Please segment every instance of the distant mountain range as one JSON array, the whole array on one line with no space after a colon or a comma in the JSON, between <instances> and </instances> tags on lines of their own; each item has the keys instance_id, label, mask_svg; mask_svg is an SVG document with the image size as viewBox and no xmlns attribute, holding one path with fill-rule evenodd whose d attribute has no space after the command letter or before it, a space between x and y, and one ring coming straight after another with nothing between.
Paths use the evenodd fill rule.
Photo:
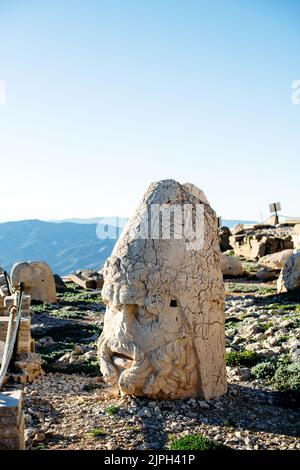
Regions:
<instances>
[{"instance_id":1,"label":"distant mountain range","mask_svg":"<svg viewBox=\"0 0 300 470\"><path fill-rule=\"evenodd\" d=\"M61 275L70 273L82 268L95 269L100 269L111 252L116 241L111 239L100 240L96 234L96 224L60 223L45 222L38 220L28 220L24 221L0 223L0 266L9 271L14 263L19 261L42 260L47 262L51 267L53 272Z\"/></svg>"},{"instance_id":2,"label":"distant mountain range","mask_svg":"<svg viewBox=\"0 0 300 470\"><path fill-rule=\"evenodd\" d=\"M69 219L72 221L56 221L48 222L37 220L29 220L0 223L0 266L9 272L13 264L22 261L44 260L51 266L54 273L65 275L80 269L100 269L110 255L115 243L116 239L98 239L96 231L97 227L103 233L109 229L119 234L127 219L123 218L106 218L101 217L90 219ZM238 223L251 223L251 221L229 220L223 220L223 224L231 227Z\"/></svg>"}]
</instances>

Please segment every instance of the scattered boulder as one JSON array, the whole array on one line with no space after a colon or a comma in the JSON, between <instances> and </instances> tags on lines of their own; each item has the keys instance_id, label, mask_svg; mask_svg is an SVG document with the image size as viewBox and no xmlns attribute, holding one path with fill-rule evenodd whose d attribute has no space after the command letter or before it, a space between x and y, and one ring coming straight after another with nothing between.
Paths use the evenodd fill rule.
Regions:
<instances>
[{"instance_id":1,"label":"scattered boulder","mask_svg":"<svg viewBox=\"0 0 300 470\"><path fill-rule=\"evenodd\" d=\"M230 229L228 227L224 226L219 229L219 236L220 248L222 252L232 249L232 248L229 242L229 239L231 235Z\"/></svg>"},{"instance_id":2,"label":"scattered boulder","mask_svg":"<svg viewBox=\"0 0 300 470\"><path fill-rule=\"evenodd\" d=\"M273 270L268 268L261 268L255 275L258 280L263 281L271 281L277 279L279 275L279 273L277 270Z\"/></svg>"},{"instance_id":3,"label":"scattered boulder","mask_svg":"<svg viewBox=\"0 0 300 470\"><path fill-rule=\"evenodd\" d=\"M32 300L51 304L57 302L55 283L53 274L48 264L41 261L35 261L33 262L23 262L14 264L11 273L11 282L14 287L18 286L20 282L24 282L25 286L25 294L30 295Z\"/></svg>"},{"instance_id":4,"label":"scattered boulder","mask_svg":"<svg viewBox=\"0 0 300 470\"><path fill-rule=\"evenodd\" d=\"M57 293L63 293L67 291L67 286L63 280L58 274L54 274L54 278L56 290Z\"/></svg>"},{"instance_id":5,"label":"scattered boulder","mask_svg":"<svg viewBox=\"0 0 300 470\"><path fill-rule=\"evenodd\" d=\"M223 275L226 276L238 277L243 275L244 274L244 270L242 265L236 258L222 254L223 271Z\"/></svg>"},{"instance_id":6,"label":"scattered boulder","mask_svg":"<svg viewBox=\"0 0 300 470\"><path fill-rule=\"evenodd\" d=\"M296 290L296 289L300 289L300 252L297 252L290 256L287 260L284 267L281 272L277 284L277 289L278 293Z\"/></svg>"},{"instance_id":7,"label":"scattered boulder","mask_svg":"<svg viewBox=\"0 0 300 470\"><path fill-rule=\"evenodd\" d=\"M300 249L300 224L296 224L294 228L294 233L292 237L295 249Z\"/></svg>"},{"instance_id":8,"label":"scattered boulder","mask_svg":"<svg viewBox=\"0 0 300 470\"><path fill-rule=\"evenodd\" d=\"M18 355L17 359L14 364L14 366L16 373L12 375L12 379L13 378L15 382L24 383L33 382L37 378L45 374L42 368L42 366L45 362L40 355L32 352L30 353L23 353Z\"/></svg>"},{"instance_id":9,"label":"scattered boulder","mask_svg":"<svg viewBox=\"0 0 300 470\"><path fill-rule=\"evenodd\" d=\"M280 252L275 253L267 255L261 258L260 257L259 264L260 266L273 270L281 270L284 266L286 261L293 253L293 249L288 249Z\"/></svg>"},{"instance_id":10,"label":"scattered boulder","mask_svg":"<svg viewBox=\"0 0 300 470\"><path fill-rule=\"evenodd\" d=\"M103 278L102 274L96 271L90 270L80 270L73 274L70 275L66 278L70 281L76 284L85 289L101 289L103 285Z\"/></svg>"}]
</instances>

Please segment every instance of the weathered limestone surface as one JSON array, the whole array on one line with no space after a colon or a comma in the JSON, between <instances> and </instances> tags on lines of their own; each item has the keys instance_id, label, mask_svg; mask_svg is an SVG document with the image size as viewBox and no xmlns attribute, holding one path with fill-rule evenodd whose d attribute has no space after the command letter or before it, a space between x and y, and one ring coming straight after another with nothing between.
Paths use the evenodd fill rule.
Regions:
<instances>
[{"instance_id":1,"label":"weathered limestone surface","mask_svg":"<svg viewBox=\"0 0 300 470\"><path fill-rule=\"evenodd\" d=\"M278 293L300 289L300 252L297 252L290 256L287 260L284 267L281 272L277 284L277 289Z\"/></svg>"},{"instance_id":2,"label":"weathered limestone surface","mask_svg":"<svg viewBox=\"0 0 300 470\"><path fill-rule=\"evenodd\" d=\"M267 228L256 226L246 230L242 225L237 232L232 229L233 234L230 238L230 243L233 248L235 255L251 259L258 259L270 254L271 254L294 248L292 237L293 229L292 227L279 227Z\"/></svg>"},{"instance_id":3,"label":"weathered limestone surface","mask_svg":"<svg viewBox=\"0 0 300 470\"><path fill-rule=\"evenodd\" d=\"M284 250L280 252L264 256L259 261L259 265L266 268L277 270L281 270L284 266L287 259L292 255L294 250L292 249L287 249L289 250Z\"/></svg>"},{"instance_id":4,"label":"weathered limestone surface","mask_svg":"<svg viewBox=\"0 0 300 470\"><path fill-rule=\"evenodd\" d=\"M56 303L57 301L55 283L53 274L48 264L44 262L22 262L14 265L11 274L11 281L13 286L17 287L21 281L25 283L25 293L31 296L31 299L48 303Z\"/></svg>"},{"instance_id":5,"label":"weathered limestone surface","mask_svg":"<svg viewBox=\"0 0 300 470\"><path fill-rule=\"evenodd\" d=\"M34 354L34 340L32 339L30 325L31 325L30 312L30 296L25 295L23 298L21 312L21 317L12 361L14 366L14 373L9 372L10 379L17 383L26 383L34 381L38 377L45 374L42 368L43 361L39 354ZM12 306L16 304L16 294L4 298L4 315L0 317L0 366L2 361L6 339L9 320L9 311Z\"/></svg>"},{"instance_id":6,"label":"weathered limestone surface","mask_svg":"<svg viewBox=\"0 0 300 470\"><path fill-rule=\"evenodd\" d=\"M24 441L24 417L22 391L18 390L16 391L6 392L0 393L0 450L24 450L25 446Z\"/></svg>"},{"instance_id":7,"label":"weathered limestone surface","mask_svg":"<svg viewBox=\"0 0 300 470\"><path fill-rule=\"evenodd\" d=\"M75 283L76 284L85 289L95 289L102 288L103 284L103 276L98 273L97 271L89 270L82 270L68 276L67 277L68 280Z\"/></svg>"},{"instance_id":8,"label":"weathered limestone surface","mask_svg":"<svg viewBox=\"0 0 300 470\"><path fill-rule=\"evenodd\" d=\"M154 398L178 398L198 396L208 399L225 394L227 386L226 381L224 323L224 294L222 270L216 215L209 205L203 192L191 184L182 185L172 180L166 180L150 185L136 211L127 224L104 267L104 283L102 294L107 307L103 333L99 340L99 355L102 373L106 381L112 385L117 385L123 394L142 395ZM162 205L170 209L177 207L186 208L188 204L192 205L195 217L195 207L201 206L204 218L202 230L204 240L201 248L185 235L180 239L180 232L171 221L171 239L154 239L152 231L148 239L144 236L146 216L155 204ZM180 229L188 223L184 216Z\"/></svg>"},{"instance_id":9,"label":"weathered limestone surface","mask_svg":"<svg viewBox=\"0 0 300 470\"><path fill-rule=\"evenodd\" d=\"M294 228L294 232L292 237L295 249L300 249L300 224L296 224Z\"/></svg>"},{"instance_id":10,"label":"weathered limestone surface","mask_svg":"<svg viewBox=\"0 0 300 470\"><path fill-rule=\"evenodd\" d=\"M224 254L222 254L223 272L224 276L229 276L236 277L241 276L244 274L244 270L242 265L238 260L231 256L228 256Z\"/></svg>"}]
</instances>

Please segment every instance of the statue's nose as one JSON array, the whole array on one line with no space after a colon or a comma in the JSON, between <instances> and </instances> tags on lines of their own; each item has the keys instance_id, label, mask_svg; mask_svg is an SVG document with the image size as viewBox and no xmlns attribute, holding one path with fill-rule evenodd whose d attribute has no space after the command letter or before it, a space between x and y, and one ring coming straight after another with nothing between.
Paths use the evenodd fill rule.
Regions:
<instances>
[{"instance_id":1,"label":"statue's nose","mask_svg":"<svg viewBox=\"0 0 300 470\"><path fill-rule=\"evenodd\" d=\"M123 332L127 334L127 335L131 333L132 325L135 318L137 314L138 309L137 305L127 304L123 304L120 309L121 314L122 318L121 322L122 324L122 328Z\"/></svg>"}]
</instances>

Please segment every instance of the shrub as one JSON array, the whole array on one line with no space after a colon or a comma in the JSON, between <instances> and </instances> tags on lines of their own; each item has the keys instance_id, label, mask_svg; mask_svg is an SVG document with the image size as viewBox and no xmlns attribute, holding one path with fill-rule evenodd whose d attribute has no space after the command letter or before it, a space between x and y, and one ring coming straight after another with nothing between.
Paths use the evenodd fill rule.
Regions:
<instances>
[{"instance_id":1,"label":"shrub","mask_svg":"<svg viewBox=\"0 0 300 470\"><path fill-rule=\"evenodd\" d=\"M285 391L300 393L300 363L293 363L291 364L281 364L276 371L274 377L273 382L276 389L280 391Z\"/></svg>"},{"instance_id":2,"label":"shrub","mask_svg":"<svg viewBox=\"0 0 300 470\"><path fill-rule=\"evenodd\" d=\"M251 369L251 373L258 379L269 379L273 377L276 371L276 363L274 362L269 361L258 364Z\"/></svg>"},{"instance_id":3,"label":"shrub","mask_svg":"<svg viewBox=\"0 0 300 470\"><path fill-rule=\"evenodd\" d=\"M233 367L236 366L253 366L257 363L259 359L258 355L255 351L251 351L243 350L245 351L235 352L230 352L226 353L226 364Z\"/></svg>"},{"instance_id":4,"label":"shrub","mask_svg":"<svg viewBox=\"0 0 300 470\"><path fill-rule=\"evenodd\" d=\"M209 438L204 436L201 434L192 434L194 435L189 435L172 441L169 445L169 449L172 450L217 450L226 449L227 447L221 444L215 442Z\"/></svg>"}]
</instances>

